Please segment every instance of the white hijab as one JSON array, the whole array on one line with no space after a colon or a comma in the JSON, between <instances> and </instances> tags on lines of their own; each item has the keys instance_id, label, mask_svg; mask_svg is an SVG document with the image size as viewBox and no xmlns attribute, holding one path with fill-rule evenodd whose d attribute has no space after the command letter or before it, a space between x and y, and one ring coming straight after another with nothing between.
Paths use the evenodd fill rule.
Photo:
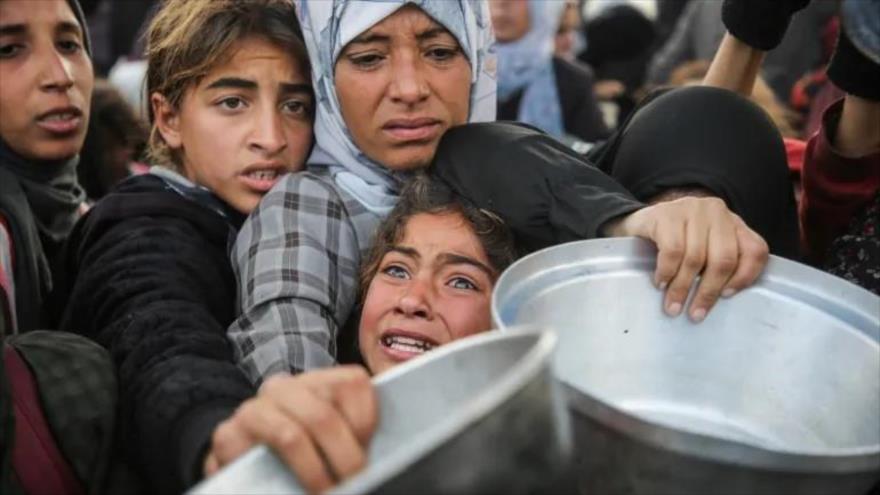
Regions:
<instances>
[{"instance_id":1,"label":"white hijab","mask_svg":"<svg viewBox=\"0 0 880 495\"><path fill-rule=\"evenodd\" d=\"M315 146L307 164L310 169L327 167L337 184L351 194L370 211L383 215L387 214L396 202L400 176L367 157L354 143L343 119L335 89L334 69L337 58L347 43L407 4L415 5L448 30L456 38L470 63L472 71L469 122L495 121L496 112L496 65L492 45L494 41L487 1L477 0L294 0L311 62L317 110L315 125Z\"/></svg>"}]
</instances>

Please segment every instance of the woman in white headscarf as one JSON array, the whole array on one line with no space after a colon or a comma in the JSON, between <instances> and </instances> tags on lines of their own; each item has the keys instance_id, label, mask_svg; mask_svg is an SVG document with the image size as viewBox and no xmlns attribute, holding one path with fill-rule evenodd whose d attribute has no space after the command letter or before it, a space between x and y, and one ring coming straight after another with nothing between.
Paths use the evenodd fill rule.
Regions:
<instances>
[{"instance_id":1,"label":"woman in white headscarf","mask_svg":"<svg viewBox=\"0 0 880 495\"><path fill-rule=\"evenodd\" d=\"M493 25L497 41L498 69L498 119L524 122L539 128L552 136L568 141L577 140L591 142L606 138L609 134L593 94L593 75L590 69L582 64L555 56L555 43L567 2L562 0L496 0L490 2Z\"/></svg>"}]
</instances>

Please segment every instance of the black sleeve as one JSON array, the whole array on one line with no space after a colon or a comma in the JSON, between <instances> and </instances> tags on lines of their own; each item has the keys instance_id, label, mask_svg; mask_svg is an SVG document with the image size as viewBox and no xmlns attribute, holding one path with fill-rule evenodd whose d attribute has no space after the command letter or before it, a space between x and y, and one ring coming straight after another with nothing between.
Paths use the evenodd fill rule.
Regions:
<instances>
[{"instance_id":1,"label":"black sleeve","mask_svg":"<svg viewBox=\"0 0 880 495\"><path fill-rule=\"evenodd\" d=\"M499 215L511 229L521 251L528 252L564 242L598 237L603 224L614 218L634 211L642 207L623 187L564 145L535 129L521 124L495 122L465 125L451 129L441 139L432 169L432 175L450 186L459 194L476 204Z\"/></svg>"},{"instance_id":2,"label":"black sleeve","mask_svg":"<svg viewBox=\"0 0 880 495\"><path fill-rule=\"evenodd\" d=\"M611 134L604 122L600 108L593 92L594 77L589 67L564 60L560 58L554 58L553 62L561 104L563 108L566 133L574 136L586 142L593 143L607 138Z\"/></svg>"},{"instance_id":3,"label":"black sleeve","mask_svg":"<svg viewBox=\"0 0 880 495\"><path fill-rule=\"evenodd\" d=\"M215 426L231 414L240 403L253 394L252 386L234 363L231 347L226 338L226 326L232 319L235 296L234 280L224 246L219 248L186 220L169 216L139 216L102 228L97 228L74 240L77 262L76 275L61 325L63 329L83 334L109 349L117 368L120 390L119 435L126 457L158 493L179 493L200 478L202 458Z\"/></svg>"}]
</instances>

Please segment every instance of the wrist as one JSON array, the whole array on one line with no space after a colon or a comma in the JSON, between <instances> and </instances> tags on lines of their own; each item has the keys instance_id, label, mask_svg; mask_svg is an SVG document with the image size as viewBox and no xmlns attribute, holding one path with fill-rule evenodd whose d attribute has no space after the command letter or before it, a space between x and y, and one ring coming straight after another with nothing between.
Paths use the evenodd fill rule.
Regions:
<instances>
[{"instance_id":1,"label":"wrist","mask_svg":"<svg viewBox=\"0 0 880 495\"><path fill-rule=\"evenodd\" d=\"M630 235L626 219L630 218L635 212L620 215L605 222L600 228L600 234L604 237L626 237Z\"/></svg>"},{"instance_id":2,"label":"wrist","mask_svg":"<svg viewBox=\"0 0 880 495\"><path fill-rule=\"evenodd\" d=\"M845 98L841 116L834 134L834 147L837 152L846 157L860 157L880 150L880 101L869 100L849 93Z\"/></svg>"}]
</instances>

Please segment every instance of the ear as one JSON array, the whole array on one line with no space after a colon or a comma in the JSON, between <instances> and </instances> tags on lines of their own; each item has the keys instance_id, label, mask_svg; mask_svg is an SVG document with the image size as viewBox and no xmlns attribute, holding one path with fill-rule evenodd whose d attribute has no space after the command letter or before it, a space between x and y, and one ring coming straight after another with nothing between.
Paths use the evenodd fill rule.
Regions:
<instances>
[{"instance_id":1,"label":"ear","mask_svg":"<svg viewBox=\"0 0 880 495\"><path fill-rule=\"evenodd\" d=\"M179 112L161 93L155 92L150 96L150 101L153 113L155 125L168 147L172 149L179 149L182 145L179 127Z\"/></svg>"}]
</instances>

